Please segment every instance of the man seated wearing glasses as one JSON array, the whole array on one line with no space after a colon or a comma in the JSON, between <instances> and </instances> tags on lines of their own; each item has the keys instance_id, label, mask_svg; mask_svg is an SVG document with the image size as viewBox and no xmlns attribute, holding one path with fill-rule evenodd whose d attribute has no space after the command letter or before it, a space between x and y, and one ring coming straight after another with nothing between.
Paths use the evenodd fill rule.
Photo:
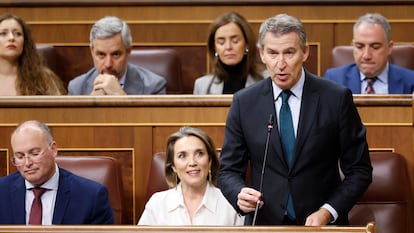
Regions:
<instances>
[{"instance_id":1,"label":"man seated wearing glasses","mask_svg":"<svg viewBox=\"0 0 414 233\"><path fill-rule=\"evenodd\" d=\"M58 151L58 147L48 127L39 121L32 120L21 123L13 132L11 136L11 144L13 152L12 162L18 171L0 179L0 224L39 224L43 225L66 224L114 224L114 215L109 202L107 188L98 183L78 176L64 169L58 167L55 161Z\"/></svg>"}]
</instances>

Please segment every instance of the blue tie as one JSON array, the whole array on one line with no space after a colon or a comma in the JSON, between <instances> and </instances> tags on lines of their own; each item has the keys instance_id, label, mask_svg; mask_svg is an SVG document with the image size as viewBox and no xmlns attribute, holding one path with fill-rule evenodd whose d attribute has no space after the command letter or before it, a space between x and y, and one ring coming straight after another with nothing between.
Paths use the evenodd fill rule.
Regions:
<instances>
[{"instance_id":1,"label":"blue tie","mask_svg":"<svg viewBox=\"0 0 414 233\"><path fill-rule=\"evenodd\" d=\"M288 102L289 97L293 93L289 90L286 90L281 93L282 101L282 105L280 109L279 118L279 122L281 142L284 155L290 170L292 162L295 140L295 136L292 118L291 111ZM293 206L293 202L290 193L288 197L287 210L287 215L291 220L295 220L296 218Z\"/></svg>"}]
</instances>

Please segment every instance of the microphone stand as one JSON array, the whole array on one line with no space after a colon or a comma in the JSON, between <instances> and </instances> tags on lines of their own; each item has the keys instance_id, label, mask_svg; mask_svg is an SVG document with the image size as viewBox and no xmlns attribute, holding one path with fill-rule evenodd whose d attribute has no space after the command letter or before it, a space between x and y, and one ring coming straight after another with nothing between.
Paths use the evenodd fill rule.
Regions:
<instances>
[{"instance_id":1,"label":"microphone stand","mask_svg":"<svg viewBox=\"0 0 414 233\"><path fill-rule=\"evenodd\" d=\"M260 181L259 192L262 193L262 189L264 176L265 169L267 157L269 144L270 139L271 131L273 128L273 123L274 119L273 118L273 114L270 114L269 119L267 126L267 137L265 147L264 158L262 166L262 169ZM253 219L252 226L255 226L255 224L259 208L260 202L261 202L261 198L259 198L256 204L254 215Z\"/></svg>"}]
</instances>

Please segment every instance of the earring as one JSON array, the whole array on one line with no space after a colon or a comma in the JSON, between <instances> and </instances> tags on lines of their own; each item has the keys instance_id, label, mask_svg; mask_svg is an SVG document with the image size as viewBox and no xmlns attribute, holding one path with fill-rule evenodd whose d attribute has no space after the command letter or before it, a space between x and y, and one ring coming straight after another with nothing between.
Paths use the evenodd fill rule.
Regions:
<instances>
[{"instance_id":1,"label":"earring","mask_svg":"<svg viewBox=\"0 0 414 233\"><path fill-rule=\"evenodd\" d=\"M245 52L244 54L247 55L249 51L248 47L247 49L246 47Z\"/></svg>"},{"instance_id":2,"label":"earring","mask_svg":"<svg viewBox=\"0 0 414 233\"><path fill-rule=\"evenodd\" d=\"M209 169L208 178L210 184L212 184L212 180L211 169Z\"/></svg>"},{"instance_id":3,"label":"earring","mask_svg":"<svg viewBox=\"0 0 414 233\"><path fill-rule=\"evenodd\" d=\"M216 57L218 57L218 53L216 51L214 55Z\"/></svg>"}]
</instances>

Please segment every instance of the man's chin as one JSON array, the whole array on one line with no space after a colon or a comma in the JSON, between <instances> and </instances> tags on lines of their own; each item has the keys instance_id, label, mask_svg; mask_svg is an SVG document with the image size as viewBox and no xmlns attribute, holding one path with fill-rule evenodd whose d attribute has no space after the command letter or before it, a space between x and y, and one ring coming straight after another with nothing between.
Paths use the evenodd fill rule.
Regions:
<instances>
[{"instance_id":1,"label":"man's chin","mask_svg":"<svg viewBox=\"0 0 414 233\"><path fill-rule=\"evenodd\" d=\"M365 76L370 77L376 73L374 67L370 66L362 66L360 69L360 70Z\"/></svg>"},{"instance_id":2,"label":"man's chin","mask_svg":"<svg viewBox=\"0 0 414 233\"><path fill-rule=\"evenodd\" d=\"M26 180L31 183L33 184L37 183L39 178L38 175L34 174L30 174L30 175L27 174L24 176L25 180Z\"/></svg>"}]
</instances>

